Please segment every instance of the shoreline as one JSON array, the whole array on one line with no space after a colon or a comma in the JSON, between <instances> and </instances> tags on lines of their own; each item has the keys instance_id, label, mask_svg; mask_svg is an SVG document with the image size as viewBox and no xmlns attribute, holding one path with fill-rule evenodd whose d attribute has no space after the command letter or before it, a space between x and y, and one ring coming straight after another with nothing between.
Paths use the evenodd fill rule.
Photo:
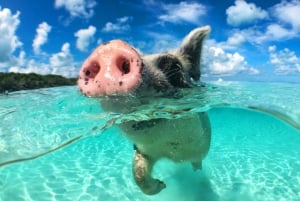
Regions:
<instances>
[{"instance_id":1,"label":"shoreline","mask_svg":"<svg viewBox=\"0 0 300 201\"><path fill-rule=\"evenodd\" d=\"M34 73L27 73L29 74L21 73L8 73L0 72L0 93L6 93L23 90L28 90L35 89L52 87L76 85L77 81L77 78L67 78L60 75L49 74L47 75L42 75Z\"/></svg>"}]
</instances>

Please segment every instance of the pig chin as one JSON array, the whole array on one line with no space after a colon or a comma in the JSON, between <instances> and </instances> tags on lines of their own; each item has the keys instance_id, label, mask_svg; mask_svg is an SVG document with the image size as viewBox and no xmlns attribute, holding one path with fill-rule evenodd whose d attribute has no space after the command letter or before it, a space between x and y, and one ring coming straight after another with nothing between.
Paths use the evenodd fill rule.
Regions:
<instances>
[{"instance_id":1,"label":"pig chin","mask_svg":"<svg viewBox=\"0 0 300 201\"><path fill-rule=\"evenodd\" d=\"M142 81L142 62L141 58L137 52L126 43L120 40L114 40L109 42L98 47L86 60L83 64L79 74L78 85L80 91L84 94L88 96L97 96L118 95L122 95L127 94L133 91L139 87Z\"/></svg>"}]
</instances>

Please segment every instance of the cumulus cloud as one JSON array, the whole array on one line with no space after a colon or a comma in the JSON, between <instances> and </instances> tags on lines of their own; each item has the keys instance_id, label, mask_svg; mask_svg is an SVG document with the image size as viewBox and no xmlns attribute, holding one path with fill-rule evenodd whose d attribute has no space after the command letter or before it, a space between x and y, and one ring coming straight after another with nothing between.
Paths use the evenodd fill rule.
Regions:
<instances>
[{"instance_id":1,"label":"cumulus cloud","mask_svg":"<svg viewBox=\"0 0 300 201\"><path fill-rule=\"evenodd\" d=\"M8 71L10 72L27 73L47 74L54 74L61 75L67 77L77 77L78 73L78 69L76 67L76 62L74 62L73 56L70 51L70 44L68 43L64 43L61 48L61 51L53 54L50 57L48 62L43 62L39 60L31 59L27 61L25 60L23 65L21 65L11 66ZM22 52L19 57L23 57L25 56Z\"/></svg>"},{"instance_id":2,"label":"cumulus cloud","mask_svg":"<svg viewBox=\"0 0 300 201\"><path fill-rule=\"evenodd\" d=\"M273 21L264 27L260 26L261 27L249 27L246 29L236 29L233 35L238 36L242 39L244 38L247 42L259 44L270 41L278 41L287 40L295 38L299 38L300 34L300 22L298 19L298 13L300 13L300 1L296 0L292 0L291 2L283 1L277 4L270 8L270 14L271 12L269 19ZM242 2L242 4L246 4L246 2L239 0L235 2ZM236 18L236 23L239 24L238 18ZM236 42L239 39L232 37ZM232 15L233 19L236 16Z\"/></svg>"},{"instance_id":3,"label":"cumulus cloud","mask_svg":"<svg viewBox=\"0 0 300 201\"><path fill-rule=\"evenodd\" d=\"M18 70L20 67L21 66L25 66L25 65L27 62L26 58L26 54L25 51L20 51L19 55L18 56L15 60L17 62L12 62L6 67L8 67L7 71L10 72L18 72Z\"/></svg>"},{"instance_id":4,"label":"cumulus cloud","mask_svg":"<svg viewBox=\"0 0 300 201\"><path fill-rule=\"evenodd\" d=\"M292 38L298 35L297 34L297 33L286 28L278 24L270 24L269 26L268 24L265 34L259 39L267 40L271 40L269 39L276 40L287 39Z\"/></svg>"},{"instance_id":5,"label":"cumulus cloud","mask_svg":"<svg viewBox=\"0 0 300 201\"><path fill-rule=\"evenodd\" d=\"M51 31L52 27L48 24L49 23L43 22L37 27L36 32L36 34L34 39L33 42L32 46L35 54L39 54L41 53L41 49L40 49L42 45L43 45L47 42L48 38L48 33Z\"/></svg>"},{"instance_id":6,"label":"cumulus cloud","mask_svg":"<svg viewBox=\"0 0 300 201\"><path fill-rule=\"evenodd\" d=\"M35 73L45 75L45 74L49 74L51 73L51 69L48 64L40 62L35 61L37 60L31 59L26 63L26 67L17 66L13 66L9 68L8 72L23 73Z\"/></svg>"},{"instance_id":7,"label":"cumulus cloud","mask_svg":"<svg viewBox=\"0 0 300 201\"><path fill-rule=\"evenodd\" d=\"M233 30L231 35L223 45L227 45L227 48L233 48L245 42L253 44L258 44L260 45L266 42L275 41L282 41L292 39L298 37L299 37L299 33L294 31L275 23L270 23L272 24L267 25L264 30L261 26L260 28L254 27L250 27L246 29L239 29Z\"/></svg>"},{"instance_id":8,"label":"cumulus cloud","mask_svg":"<svg viewBox=\"0 0 300 201\"><path fill-rule=\"evenodd\" d=\"M130 30L130 25L128 23L131 21L132 17L125 16L121 18L118 18L115 23L109 22L108 21L102 29L103 32L118 32L118 33Z\"/></svg>"},{"instance_id":9,"label":"cumulus cloud","mask_svg":"<svg viewBox=\"0 0 300 201\"><path fill-rule=\"evenodd\" d=\"M162 7L166 14L161 15L160 14L159 19L165 22L170 22L174 23L187 22L195 24L199 24L200 22L200 17L206 14L207 10L205 6L201 4L194 2L189 3L184 1L177 4L163 4Z\"/></svg>"},{"instance_id":10,"label":"cumulus cloud","mask_svg":"<svg viewBox=\"0 0 300 201\"><path fill-rule=\"evenodd\" d=\"M299 18L300 8L300 1L298 0L293 0L289 2L285 1L283 1L280 3L274 6L273 9L274 16L278 18L281 21L291 26L295 30L300 31L300 22Z\"/></svg>"},{"instance_id":11,"label":"cumulus cloud","mask_svg":"<svg viewBox=\"0 0 300 201\"><path fill-rule=\"evenodd\" d=\"M269 49L270 59L269 63L270 62L274 68L274 70L275 74L282 75L284 75L296 73L300 73L300 59L296 54L295 52L288 49L289 48L285 48L282 50L277 50L276 46L270 46Z\"/></svg>"},{"instance_id":12,"label":"cumulus cloud","mask_svg":"<svg viewBox=\"0 0 300 201\"><path fill-rule=\"evenodd\" d=\"M94 35L96 32L96 27L92 26L90 26L86 29L81 29L77 31L74 35L77 37L76 46L80 51L87 51L88 47L90 44L90 43L94 41Z\"/></svg>"},{"instance_id":13,"label":"cumulus cloud","mask_svg":"<svg viewBox=\"0 0 300 201\"><path fill-rule=\"evenodd\" d=\"M248 38L247 40L245 33L244 35L243 32L239 31L234 31L236 32L232 32L232 34L228 37L226 41L218 42L217 43L215 39L208 39L206 40L206 44L224 49L225 50L231 50L240 49L241 45L246 42L248 42Z\"/></svg>"},{"instance_id":14,"label":"cumulus cloud","mask_svg":"<svg viewBox=\"0 0 300 201\"><path fill-rule=\"evenodd\" d=\"M151 40L145 43L143 43L144 47L143 47L140 45L138 46L139 48L148 50L147 53L151 53L164 52L175 48L180 46L181 42L182 41L175 36L170 34L165 34L154 32L147 32L147 34L151 39ZM141 42L138 44L142 44Z\"/></svg>"},{"instance_id":15,"label":"cumulus cloud","mask_svg":"<svg viewBox=\"0 0 300 201\"><path fill-rule=\"evenodd\" d=\"M63 7L70 13L71 17L75 17L86 18L86 19L90 18L94 15L94 11L93 9L96 5L97 4L95 0L55 0L55 8L63 8Z\"/></svg>"},{"instance_id":16,"label":"cumulus cloud","mask_svg":"<svg viewBox=\"0 0 300 201\"><path fill-rule=\"evenodd\" d=\"M244 57L237 52L231 53L225 52L222 48L218 47L209 47L205 46L204 54L203 58L203 65L205 66L204 70L203 68L204 74L216 76L232 76L241 73L252 74L259 74L259 70L249 66L247 62Z\"/></svg>"},{"instance_id":17,"label":"cumulus cloud","mask_svg":"<svg viewBox=\"0 0 300 201\"><path fill-rule=\"evenodd\" d=\"M72 55L70 51L70 44L68 43L64 43L62 46L61 51L52 55L49 60L50 66L52 70L51 69L51 74L57 74L62 75L66 77L77 77L77 71L74 65L74 60Z\"/></svg>"},{"instance_id":18,"label":"cumulus cloud","mask_svg":"<svg viewBox=\"0 0 300 201\"><path fill-rule=\"evenodd\" d=\"M238 26L246 24L250 24L258 20L264 19L268 17L268 13L264 10L258 7L253 3L247 3L246 1L242 0L235 0L235 5L231 6L226 10L227 18L227 23L230 25L234 26Z\"/></svg>"},{"instance_id":19,"label":"cumulus cloud","mask_svg":"<svg viewBox=\"0 0 300 201\"><path fill-rule=\"evenodd\" d=\"M50 58L50 63L52 67L56 67L65 66L69 64L73 61L73 58L71 54L70 53L70 44L68 43L64 43L62 47L60 52L53 54Z\"/></svg>"},{"instance_id":20,"label":"cumulus cloud","mask_svg":"<svg viewBox=\"0 0 300 201\"><path fill-rule=\"evenodd\" d=\"M230 47L230 46L232 47L236 47L245 42L246 40L245 36L239 32L235 32L237 33L233 33L232 36L229 37L226 42L226 45Z\"/></svg>"},{"instance_id":21,"label":"cumulus cloud","mask_svg":"<svg viewBox=\"0 0 300 201\"><path fill-rule=\"evenodd\" d=\"M0 68L7 68L10 64L15 62L16 58L12 55L15 51L18 48L22 46L21 42L18 38L16 34L16 31L20 23L19 17L20 13L21 12L17 12L14 14L11 13L10 9L4 8L3 10L0 6Z\"/></svg>"},{"instance_id":22,"label":"cumulus cloud","mask_svg":"<svg viewBox=\"0 0 300 201\"><path fill-rule=\"evenodd\" d=\"M300 29L299 12L300 14L300 1L296 0L293 0L289 2L285 1L280 2L282 3L277 4L270 9L273 16L276 21L276 22L269 24L266 28L265 32L260 33L255 36L254 34L253 39L254 37L256 41L260 42L269 41L277 41L286 40L294 38L299 37Z\"/></svg>"},{"instance_id":23,"label":"cumulus cloud","mask_svg":"<svg viewBox=\"0 0 300 201\"><path fill-rule=\"evenodd\" d=\"M17 61L17 63L19 66L23 66L26 62L26 55L25 51L20 51Z\"/></svg>"}]
</instances>

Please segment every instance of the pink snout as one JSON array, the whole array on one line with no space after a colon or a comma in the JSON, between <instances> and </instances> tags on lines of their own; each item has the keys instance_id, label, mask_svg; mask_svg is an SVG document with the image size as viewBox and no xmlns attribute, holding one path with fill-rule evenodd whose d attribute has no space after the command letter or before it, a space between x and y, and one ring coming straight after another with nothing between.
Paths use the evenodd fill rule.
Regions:
<instances>
[{"instance_id":1,"label":"pink snout","mask_svg":"<svg viewBox=\"0 0 300 201\"><path fill-rule=\"evenodd\" d=\"M85 60L79 73L78 86L81 92L86 95L91 96L111 95L116 94L125 94L130 92L137 88L140 85L142 78L141 74L142 70L141 59L138 53L130 46L126 43L120 40L113 40L100 46Z\"/></svg>"}]
</instances>

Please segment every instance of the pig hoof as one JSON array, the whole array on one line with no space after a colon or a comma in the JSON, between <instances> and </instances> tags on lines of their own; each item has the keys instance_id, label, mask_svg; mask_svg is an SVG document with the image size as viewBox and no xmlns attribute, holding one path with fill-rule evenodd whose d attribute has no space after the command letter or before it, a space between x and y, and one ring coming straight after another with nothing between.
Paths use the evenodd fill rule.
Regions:
<instances>
[{"instance_id":1,"label":"pig hoof","mask_svg":"<svg viewBox=\"0 0 300 201\"><path fill-rule=\"evenodd\" d=\"M151 188L148 188L142 189L143 192L148 195L153 195L157 194L166 187L165 183L157 179L153 182L153 186L152 184Z\"/></svg>"}]
</instances>

